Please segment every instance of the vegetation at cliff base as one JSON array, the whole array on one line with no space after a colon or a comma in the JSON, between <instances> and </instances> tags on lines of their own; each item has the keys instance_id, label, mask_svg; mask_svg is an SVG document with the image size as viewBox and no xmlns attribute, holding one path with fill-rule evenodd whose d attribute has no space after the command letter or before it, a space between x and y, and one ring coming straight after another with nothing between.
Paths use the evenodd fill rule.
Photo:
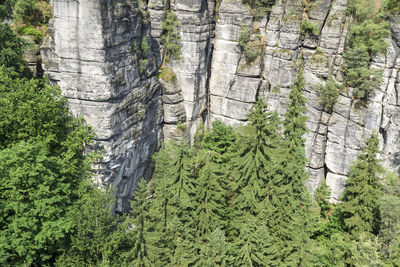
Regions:
<instances>
[{"instance_id":1,"label":"vegetation at cliff base","mask_svg":"<svg viewBox=\"0 0 400 267\"><path fill-rule=\"evenodd\" d=\"M330 202L331 191L325 180L312 196L307 186L308 177L305 137L307 133L306 99L303 94L306 84L302 68L298 71L288 95L284 114L277 114L259 94L247 115L247 123L234 129L218 120L211 121L212 127L199 126L191 145L187 140L164 142L153 158L153 175L150 180L133 181L138 184L131 200L131 211L125 215L114 212L116 188L99 189L93 181L95 173L92 169L98 156L92 152L94 132L83 120L72 115L59 88L45 78L34 77L23 58L24 51L29 45L20 35L31 35L40 44L46 33L46 25L50 17L49 2L30 0L5 0L0 3L0 17L10 24L0 23L0 266L53 266L62 267L99 266L103 267L120 266L305 266L349 267L368 266L400 266L400 177L385 170L378 156L380 152L379 134L365 130L364 143L351 167L342 196L335 204ZM388 24L369 5L371 0L351 1L349 11L357 21L350 29L344 54L345 63L343 86L352 87L354 99L366 101L381 83L381 72L370 67L372 59L387 49ZM176 14L169 10L162 24L161 42L164 48L164 59L159 78L172 84L177 82L177 77L167 63L181 58L179 26ZM241 27L239 43L249 64L261 55L262 41L246 27ZM330 76L324 85L319 86L318 90L325 112L333 112L342 87ZM274 2L269 0L246 1L257 20L269 13ZM131 46L132 53L151 54L151 47L146 37ZM302 24L303 33L317 35L315 25ZM398 1L388 0L386 6L396 13ZM139 62L143 73L149 63L143 58ZM185 131L185 125L178 121L178 129Z\"/></svg>"}]
</instances>

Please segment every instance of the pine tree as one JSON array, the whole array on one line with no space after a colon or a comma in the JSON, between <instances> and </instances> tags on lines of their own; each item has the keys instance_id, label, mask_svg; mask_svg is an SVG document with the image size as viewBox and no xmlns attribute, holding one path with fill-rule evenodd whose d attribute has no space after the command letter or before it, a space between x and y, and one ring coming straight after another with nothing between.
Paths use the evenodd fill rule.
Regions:
<instances>
[{"instance_id":1,"label":"pine tree","mask_svg":"<svg viewBox=\"0 0 400 267\"><path fill-rule=\"evenodd\" d=\"M228 251L229 253L230 245L226 239L224 230L217 228L208 236L207 242L202 245L200 249L200 259L195 266L207 266L211 267L216 266L228 266L229 258Z\"/></svg>"},{"instance_id":2,"label":"pine tree","mask_svg":"<svg viewBox=\"0 0 400 267\"><path fill-rule=\"evenodd\" d=\"M235 193L236 195L233 204L236 210L234 214L234 224L237 229L235 234L232 238L236 246L235 254L241 256L234 261L239 261L248 266L262 266L264 260L275 258L274 253L273 245L268 242L268 232L265 228L266 220L263 201L266 195L267 185L271 178L271 171L276 160L275 156L275 151L280 144L281 138L279 133L280 125L280 121L277 112L267 112L267 105L260 98L255 104L248 116L250 124L242 128L242 135L239 141L239 152L236 159L234 177L236 177Z\"/></svg>"},{"instance_id":3,"label":"pine tree","mask_svg":"<svg viewBox=\"0 0 400 267\"><path fill-rule=\"evenodd\" d=\"M125 255L128 266L143 267L152 266L152 260L148 252L149 246L147 236L149 225L150 218L149 207L149 203L147 187L147 181L143 178L134 194L134 199L131 203L131 217L129 221L131 229L129 235L134 242L131 250Z\"/></svg>"},{"instance_id":4,"label":"pine tree","mask_svg":"<svg viewBox=\"0 0 400 267\"><path fill-rule=\"evenodd\" d=\"M180 59L181 55L181 37L179 33L178 29L180 25L177 19L176 14L172 11L168 11L165 19L162 23L162 29L163 31L161 37L161 42L164 47L164 61L167 63L174 59Z\"/></svg>"},{"instance_id":5,"label":"pine tree","mask_svg":"<svg viewBox=\"0 0 400 267\"><path fill-rule=\"evenodd\" d=\"M154 203L152 210L159 214L163 227L156 227L153 234L155 246L161 249L166 247L172 252L167 252L170 256L168 260L174 265L190 263L195 261L195 241L195 221L193 217L194 210L196 209L195 196L195 187L194 156L193 149L184 142L180 143L168 142L154 158L156 163L155 177L157 186L153 201ZM159 260L164 262L168 258L166 253L162 253L165 254Z\"/></svg>"},{"instance_id":6,"label":"pine tree","mask_svg":"<svg viewBox=\"0 0 400 267\"><path fill-rule=\"evenodd\" d=\"M215 161L215 152L207 151L203 151L202 159L201 159L203 166L200 167L199 175L196 186L196 197L197 207L195 212L196 224L196 232L197 238L196 245L200 253L200 265L208 263L209 246L210 246L209 242L212 236L214 229L225 229L227 225L227 217L226 213L227 209L226 196L226 191L222 186L222 180L227 178L223 170Z\"/></svg>"},{"instance_id":7,"label":"pine tree","mask_svg":"<svg viewBox=\"0 0 400 267\"><path fill-rule=\"evenodd\" d=\"M264 189L269 178L269 173L271 172L273 164L275 149L279 145L281 138L279 134L280 122L277 112L267 112L267 106L261 98L255 104L248 116L249 124L242 129L242 135L240 139L239 152L236 159L234 176L236 180L235 191L237 195L234 206L241 212L250 211L255 212L255 205L263 199Z\"/></svg>"},{"instance_id":8,"label":"pine tree","mask_svg":"<svg viewBox=\"0 0 400 267\"><path fill-rule=\"evenodd\" d=\"M377 234L379 230L379 223L380 217L379 212L378 201L382 193L381 192L382 186L380 176L383 170L377 158L377 155L379 151L379 142L377 134L373 133L367 140L362 152L357 158L354 164L350 169L349 177L346 182L346 186L342 200L343 202L340 208L346 230L352 234L363 232L367 232Z\"/></svg>"},{"instance_id":9,"label":"pine tree","mask_svg":"<svg viewBox=\"0 0 400 267\"><path fill-rule=\"evenodd\" d=\"M265 221L249 213L242 217L245 220L241 222L239 238L236 240L235 244L237 248L237 255L234 261L235 266L273 266L280 266L280 263L277 257L278 253L271 237L265 225Z\"/></svg>"},{"instance_id":10,"label":"pine tree","mask_svg":"<svg viewBox=\"0 0 400 267\"><path fill-rule=\"evenodd\" d=\"M292 87L289 96L288 110L283 123L284 127L284 140L277 149L278 153L278 160L271 171L271 175L272 179L268 182L268 186L266 192L267 196L263 204L266 219L268 218L268 228L273 237L278 247L281 259L284 265L291 266L306 266L313 261L310 249L312 245L309 238L312 234L316 221L316 217L312 208L310 195L304 184L308 178L306 171L305 141L303 135L307 132L306 121L307 117L304 114L306 110L306 101L302 94L302 90L304 86L304 78L301 70L299 76Z\"/></svg>"}]
</instances>

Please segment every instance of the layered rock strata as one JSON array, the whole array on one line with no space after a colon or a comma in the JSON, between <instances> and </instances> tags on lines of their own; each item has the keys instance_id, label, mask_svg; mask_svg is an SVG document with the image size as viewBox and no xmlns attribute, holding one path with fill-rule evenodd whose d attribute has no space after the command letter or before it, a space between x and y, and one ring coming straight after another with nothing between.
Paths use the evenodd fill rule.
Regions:
<instances>
[{"instance_id":1,"label":"layered rock strata","mask_svg":"<svg viewBox=\"0 0 400 267\"><path fill-rule=\"evenodd\" d=\"M343 79L343 56L347 35L353 19L346 15L348 0L295 1L277 0L271 11L263 18L255 20L249 7L240 0L155 0L141 1L131 0L106 0L92 1L54 0L54 18L50 26L50 37L42 49L43 65L52 80L60 85L74 114L83 116L98 134L97 144L105 149L105 157L98 169L104 183L114 182L117 186L118 210L127 209L127 201L138 180L145 175L152 154L157 147L162 135L167 139L191 138L200 122L209 126L212 121L218 119L232 126L246 123L246 116L254 101L262 95L271 108L285 114L290 88L297 76L298 69L302 66L307 84L304 89L308 107L307 113L309 133L305 136L310 178L308 184L312 192L325 180L331 188L333 201L338 200L349 172L349 168L369 134L373 131L379 132L382 152L380 156L391 170L396 170L400 162L399 118L400 61L399 57L400 35L400 18L390 18L392 37L387 39L389 46L385 54L373 58L372 68L383 69L383 82L364 106L352 98L352 88L341 93L332 113L325 112L316 88L330 76L340 83ZM156 75L163 61L163 49L161 43L162 23L168 10L174 11L180 23L179 31L182 38L182 59L171 62L169 66L176 76L175 82L159 82ZM246 26L250 33L250 40L260 48L259 57L249 62L238 42L241 32ZM301 30L301 23L306 19L318 27L317 36Z\"/></svg>"},{"instance_id":2,"label":"layered rock strata","mask_svg":"<svg viewBox=\"0 0 400 267\"><path fill-rule=\"evenodd\" d=\"M149 0L148 6L150 13L152 28L152 36L160 42L162 31L162 22L168 9L176 14L180 26L179 30L182 38L181 43L182 55L182 59L173 61L170 65L176 75L177 81L175 84L166 84L163 98L164 106L164 135L166 139L179 139L183 137L193 136L198 125L204 121L207 107L207 93L212 47L212 41L215 24L215 1L209 0L177 0L173 1ZM178 128L178 122L183 123Z\"/></svg>"},{"instance_id":3,"label":"layered rock strata","mask_svg":"<svg viewBox=\"0 0 400 267\"><path fill-rule=\"evenodd\" d=\"M399 111L397 91L400 83L399 66L399 27L394 18L391 23L394 38L386 40L389 44L386 54L373 58L372 67L382 69L384 81L364 107L352 98L351 88L346 92L342 92L332 114L324 112L316 88L318 84L324 83L330 75L341 82L344 61L342 56L345 48L346 37L352 19L346 15L348 0L327 0L311 2L306 11L301 1L277 0L270 15L259 21L255 21L250 15L250 9L239 0L223 0L219 12L219 18L216 28L216 37L211 68L210 93L210 120L219 119L234 126L245 121L245 115L258 94L263 95L269 103L271 109L277 109L282 115L286 110L286 105L290 88L296 77L300 64L304 69L304 73L307 84L304 91L308 107L307 114L308 118L307 125L310 131L305 137L310 177L308 184L313 192L326 177L326 184L331 188L332 201L338 200L343 190L350 166L359 152L366 138L375 130L379 133L382 152L380 156L390 169L397 169L399 162L398 158L400 150L398 120ZM237 41L242 25L248 26L254 32L259 32L263 42L263 55L250 64L243 60L243 54ZM301 32L301 23L305 18L318 26L319 34L315 36Z\"/></svg>"},{"instance_id":4,"label":"layered rock strata","mask_svg":"<svg viewBox=\"0 0 400 267\"><path fill-rule=\"evenodd\" d=\"M157 71L156 61L158 50L142 51L142 43L151 43L150 27L146 19L146 15L139 7L137 1L131 0L114 1L110 0L83 0L79 1L67 0L54 0L53 7L54 16L49 28L50 36L42 48L43 66L50 79L59 85L67 99L71 110L76 116L83 117L93 128L97 135L96 140L97 149L104 150L104 157L98 167L98 176L102 184L113 182L117 189L117 211L124 211L128 209L129 199L139 180L146 175L153 152L158 146L162 124L161 86L155 75Z\"/></svg>"}]
</instances>

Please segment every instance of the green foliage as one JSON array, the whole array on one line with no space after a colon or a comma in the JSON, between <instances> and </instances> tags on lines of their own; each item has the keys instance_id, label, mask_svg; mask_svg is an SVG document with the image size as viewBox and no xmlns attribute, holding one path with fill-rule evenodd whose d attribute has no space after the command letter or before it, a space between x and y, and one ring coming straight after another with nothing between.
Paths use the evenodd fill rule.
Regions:
<instances>
[{"instance_id":1,"label":"green foliage","mask_svg":"<svg viewBox=\"0 0 400 267\"><path fill-rule=\"evenodd\" d=\"M143 74L145 71L148 64L148 60L147 59L143 59L139 61L139 70L140 74Z\"/></svg>"},{"instance_id":2,"label":"green foliage","mask_svg":"<svg viewBox=\"0 0 400 267\"><path fill-rule=\"evenodd\" d=\"M258 218L248 213L246 217L242 217L246 220L241 222L240 227L240 234L236 244L237 250L237 254L234 263L237 266L244 266L248 267L253 266L280 266L280 263L277 257L277 248L273 245L273 240L270 236L264 222Z\"/></svg>"},{"instance_id":3,"label":"green foliage","mask_svg":"<svg viewBox=\"0 0 400 267\"><path fill-rule=\"evenodd\" d=\"M249 5L252 9L252 14L256 19L260 19L267 15L271 12L272 8L272 7L275 3L275 0L254 0L256 1L248 0L243 0L243 2Z\"/></svg>"},{"instance_id":4,"label":"green foliage","mask_svg":"<svg viewBox=\"0 0 400 267\"><path fill-rule=\"evenodd\" d=\"M29 77L29 73L26 67L26 64L23 59L23 51L25 47L23 42L21 38L17 37L13 32L7 24L0 23L0 63L3 67L2 72L10 73L14 73L23 77Z\"/></svg>"},{"instance_id":5,"label":"green foliage","mask_svg":"<svg viewBox=\"0 0 400 267\"><path fill-rule=\"evenodd\" d=\"M150 256L153 256L149 252L150 247L148 243L147 234L149 226L149 219L150 215L149 210L150 205L149 204L147 188L147 182L143 178L135 192L134 200L131 202L132 214L132 218L128 220L131 227L129 234L129 240L133 240L134 243L130 251L126 255L129 266L151 266L151 260ZM132 261L128 260L132 258Z\"/></svg>"},{"instance_id":6,"label":"green foliage","mask_svg":"<svg viewBox=\"0 0 400 267\"><path fill-rule=\"evenodd\" d=\"M320 217L323 219L328 219L329 214L332 212L333 208L333 204L329 202L327 198L330 196L330 190L328 186L326 185L326 181L324 180L320 186L316 191L314 196L315 200L318 205L320 209Z\"/></svg>"},{"instance_id":7,"label":"green foliage","mask_svg":"<svg viewBox=\"0 0 400 267\"><path fill-rule=\"evenodd\" d=\"M218 229L213 230L206 243L206 244L201 247L200 259L197 265L200 266L227 266L227 262L229 262L228 252L230 248L230 244L226 239L225 234L222 230Z\"/></svg>"},{"instance_id":8,"label":"green foliage","mask_svg":"<svg viewBox=\"0 0 400 267\"><path fill-rule=\"evenodd\" d=\"M400 9L399 0L386 0L384 3L384 11L388 13L389 14L396 15L400 14Z\"/></svg>"},{"instance_id":9,"label":"green foliage","mask_svg":"<svg viewBox=\"0 0 400 267\"><path fill-rule=\"evenodd\" d=\"M363 21L371 17L376 13L375 9L376 1L374 0L350 0L347 9L347 14L352 15L356 18L357 21Z\"/></svg>"},{"instance_id":10,"label":"green foliage","mask_svg":"<svg viewBox=\"0 0 400 267\"><path fill-rule=\"evenodd\" d=\"M86 186L81 189L81 197L69 212L68 217L71 221L71 226L73 224L71 242L64 252L61 257L57 259L56 266L64 267L83 266L109 266L113 263L120 262L125 259L125 256L133 245L132 241L127 234L130 226L127 220L123 223L119 223L126 217L118 215L112 215L111 211L114 201L113 194L109 194L99 189L90 186Z\"/></svg>"},{"instance_id":11,"label":"green foliage","mask_svg":"<svg viewBox=\"0 0 400 267\"><path fill-rule=\"evenodd\" d=\"M68 234L74 226L68 213L74 203L80 196L78 189L81 183L87 179L90 162L83 154L85 146L90 143L93 136L83 122L72 117L65 105L65 99L61 97L59 90L42 81L14 78L0 71L0 152L2 176L0 180L1 195L0 222L1 231L0 241L9 240L0 244L0 255L7 255L2 260L8 264L48 265L61 252L64 245L68 244Z\"/></svg>"},{"instance_id":12,"label":"green foliage","mask_svg":"<svg viewBox=\"0 0 400 267\"><path fill-rule=\"evenodd\" d=\"M20 21L26 24L37 26L48 23L51 16L51 9L50 5L48 1L24 0L16 0L14 11L14 18L18 21Z\"/></svg>"},{"instance_id":13,"label":"green foliage","mask_svg":"<svg viewBox=\"0 0 400 267\"><path fill-rule=\"evenodd\" d=\"M312 22L307 19L304 19L301 24L301 35L310 34L308 35L318 36L319 32L318 25Z\"/></svg>"},{"instance_id":14,"label":"green foliage","mask_svg":"<svg viewBox=\"0 0 400 267\"><path fill-rule=\"evenodd\" d=\"M28 35L32 36L35 42L35 43L39 44L43 39L44 36L43 35L42 31L30 25L27 26L23 27L22 26L19 30L18 28L19 33L23 34L24 35Z\"/></svg>"},{"instance_id":15,"label":"green foliage","mask_svg":"<svg viewBox=\"0 0 400 267\"><path fill-rule=\"evenodd\" d=\"M385 40L386 37L390 35L389 24L385 21L372 19L361 19L359 23L353 26L350 30L347 44L347 48L344 56L346 60L345 79L347 85L354 88L353 93L353 98L361 100L366 100L382 82L381 71L376 69L372 69L369 67L372 56L385 52L388 45ZM361 17L365 17L366 15L360 15ZM359 2L353 1L354 4ZM367 8L371 6L370 4Z\"/></svg>"},{"instance_id":16,"label":"green foliage","mask_svg":"<svg viewBox=\"0 0 400 267\"><path fill-rule=\"evenodd\" d=\"M15 78L0 72L0 92L1 96L0 101L0 148L5 148L22 140L26 141L32 139L42 141L49 145L52 150L61 153L66 153L65 149L72 150L77 150L81 149L80 145L74 143L74 138L86 142L90 139L87 128L84 128L81 122L75 119L71 116L67 107L65 99L62 97L59 89L49 85L45 81L31 79L31 80ZM71 132L71 128L76 130Z\"/></svg>"},{"instance_id":17,"label":"green foliage","mask_svg":"<svg viewBox=\"0 0 400 267\"><path fill-rule=\"evenodd\" d=\"M340 94L341 88L339 84L334 81L332 77L329 77L325 85L320 84L318 87L318 93L322 102L324 111L330 113L334 112L334 105L335 105Z\"/></svg>"},{"instance_id":18,"label":"green foliage","mask_svg":"<svg viewBox=\"0 0 400 267\"><path fill-rule=\"evenodd\" d=\"M349 33L348 38L348 46L352 48L361 47L367 51L370 56L385 52L388 46L387 42L385 40L386 37L390 36L389 24L385 21L379 22L372 20L366 20L352 27Z\"/></svg>"},{"instance_id":19,"label":"green foliage","mask_svg":"<svg viewBox=\"0 0 400 267\"><path fill-rule=\"evenodd\" d=\"M289 96L288 112L285 114L284 127L284 135L286 139L290 142L294 142L295 146L298 148L300 153L303 153L302 149L304 149L304 142L303 136L308 130L306 127L306 122L307 118L304 114L306 110L306 100L303 95L302 91L305 85L304 77L301 69L298 77L292 87ZM298 162L302 166L306 166L302 162ZM303 154L304 159L305 161L305 157Z\"/></svg>"},{"instance_id":20,"label":"green foliage","mask_svg":"<svg viewBox=\"0 0 400 267\"><path fill-rule=\"evenodd\" d=\"M178 30L180 26L179 22L178 22L176 14L172 11L168 11L165 19L162 24L162 28L161 43L164 48L164 60L167 64L172 60L176 59L177 60L181 59L181 37Z\"/></svg>"},{"instance_id":21,"label":"green foliage","mask_svg":"<svg viewBox=\"0 0 400 267\"><path fill-rule=\"evenodd\" d=\"M3 20L10 18L12 15L12 10L15 4L15 1L17 0L3 0L0 5L0 17L1 21L5 21Z\"/></svg>"},{"instance_id":22,"label":"green foliage","mask_svg":"<svg viewBox=\"0 0 400 267\"><path fill-rule=\"evenodd\" d=\"M239 34L239 38L238 42L241 47L243 50L246 60L247 63L250 63L254 61L259 56L262 54L263 45L260 39L252 41L250 39L250 31L248 26L242 25Z\"/></svg>"},{"instance_id":23,"label":"green foliage","mask_svg":"<svg viewBox=\"0 0 400 267\"><path fill-rule=\"evenodd\" d=\"M249 27L245 25L241 25L239 33L239 38L238 43L243 49L250 40L250 31Z\"/></svg>"},{"instance_id":24,"label":"green foliage","mask_svg":"<svg viewBox=\"0 0 400 267\"><path fill-rule=\"evenodd\" d=\"M232 155L235 148L235 144L237 139L237 136L232 127L227 126L219 120L217 120L212 123L212 131L205 133L202 144L203 149L212 151L217 153L214 159L217 163L227 163Z\"/></svg>"},{"instance_id":25,"label":"green foliage","mask_svg":"<svg viewBox=\"0 0 400 267\"><path fill-rule=\"evenodd\" d=\"M360 46L353 49L349 49L344 55L346 61L346 84L354 88L353 93L354 99L367 100L369 96L373 93L375 89L379 87L382 81L381 75L382 71L377 69L370 69L368 65L369 65L370 57L367 51Z\"/></svg>"},{"instance_id":26,"label":"green foliage","mask_svg":"<svg viewBox=\"0 0 400 267\"><path fill-rule=\"evenodd\" d=\"M165 65L161 67L160 70L158 77L162 80L169 83L176 84L177 82L177 78L175 73L172 68L169 67Z\"/></svg>"},{"instance_id":27,"label":"green foliage","mask_svg":"<svg viewBox=\"0 0 400 267\"><path fill-rule=\"evenodd\" d=\"M148 43L147 38L142 38L141 43L141 52L145 55L149 52L150 52L151 47L150 46Z\"/></svg>"},{"instance_id":28,"label":"green foliage","mask_svg":"<svg viewBox=\"0 0 400 267\"><path fill-rule=\"evenodd\" d=\"M396 252L394 251L394 247L399 245L400 234L400 179L398 175L393 173L389 173L386 178L384 182L384 195L380 198L378 202L380 214L380 228L378 236L382 246L381 250L385 259L391 260ZM397 253L397 260L400 260L400 254L398 254L400 251L398 248ZM392 263L395 265L395 262Z\"/></svg>"},{"instance_id":29,"label":"green foliage","mask_svg":"<svg viewBox=\"0 0 400 267\"><path fill-rule=\"evenodd\" d=\"M383 169L378 160L377 155L379 151L379 142L377 134L373 133L368 139L365 146L352 167L350 169L349 178L346 182L346 188L343 194L343 203L340 208L344 222L347 231L354 235L363 232L367 232L377 234L379 230L380 213L379 212L378 200L382 194L381 190L382 186L380 176L382 173Z\"/></svg>"}]
</instances>

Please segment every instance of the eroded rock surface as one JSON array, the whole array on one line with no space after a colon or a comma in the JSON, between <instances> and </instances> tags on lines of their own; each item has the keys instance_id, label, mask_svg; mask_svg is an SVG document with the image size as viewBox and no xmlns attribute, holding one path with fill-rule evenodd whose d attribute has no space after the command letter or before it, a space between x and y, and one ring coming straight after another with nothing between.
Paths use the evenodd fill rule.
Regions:
<instances>
[{"instance_id":1,"label":"eroded rock surface","mask_svg":"<svg viewBox=\"0 0 400 267\"><path fill-rule=\"evenodd\" d=\"M271 11L264 18L255 20L249 7L240 0L152 0L144 1L130 0L104 0L92 1L54 0L54 18L50 26L50 37L42 48L43 67L52 80L58 83L66 96L74 115L83 116L98 134L97 144L105 149L105 157L99 168L99 175L104 183L114 182L118 189L118 210L127 209L127 201L138 180L146 174L150 158L162 139L190 139L201 121L208 125L216 118L234 127L246 122L246 115L257 97L262 96L268 101L270 109L276 109L284 115L291 86L296 78L299 66L303 67L307 84L304 91L308 107L307 113L309 133L305 136L310 178L308 185L313 192L325 178L331 188L333 201L338 199L344 188L350 165L360 151L365 139L374 131L379 132L382 152L380 156L391 170L396 170L400 163L399 118L400 61L399 57L400 35L400 20L397 16L389 19L393 37L387 39L389 46L385 54L373 58L372 67L382 69L384 81L365 106L353 99L351 89L342 92L331 114L324 111L316 87L332 75L338 83L343 80L343 56L347 34L353 19L345 14L349 0L332 0L310 1L306 9L302 1L277 0ZM161 44L162 24L167 10L174 10L181 25L179 29L182 39L182 59L171 62L169 66L176 75L176 82L159 82L156 76L163 61L163 49ZM248 63L238 42L243 26L251 30L250 40L261 45L260 56ZM301 31L301 22L307 19L318 27L317 36ZM142 51L141 45L144 39L150 46L149 51Z\"/></svg>"},{"instance_id":2,"label":"eroded rock surface","mask_svg":"<svg viewBox=\"0 0 400 267\"><path fill-rule=\"evenodd\" d=\"M96 145L105 151L103 160L98 166L98 176L103 184L115 183L117 190L117 211L127 211L132 192L142 177L146 176L152 154L158 146L162 124L161 85L155 76L157 71L156 60L158 51L141 51L140 45L144 38L150 45L152 41L149 23L135 0L110 1L104 0L92 1L54 0L54 17L50 26L50 37L42 48L43 66L50 79L60 86L72 111L76 116L83 117L93 128L97 135Z\"/></svg>"}]
</instances>

